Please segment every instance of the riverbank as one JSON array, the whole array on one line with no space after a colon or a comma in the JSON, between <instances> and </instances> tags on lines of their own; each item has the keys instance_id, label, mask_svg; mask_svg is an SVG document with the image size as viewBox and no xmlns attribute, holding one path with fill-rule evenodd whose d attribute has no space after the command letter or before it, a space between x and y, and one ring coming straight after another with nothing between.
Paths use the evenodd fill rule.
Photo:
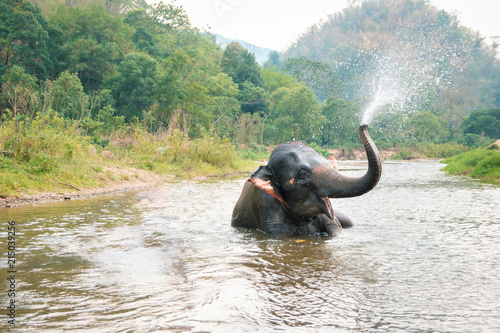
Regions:
<instances>
[{"instance_id":1,"label":"riverbank","mask_svg":"<svg viewBox=\"0 0 500 333\"><path fill-rule=\"evenodd\" d=\"M0 207L5 207L28 203L77 198L139 188L155 186L173 178L190 179L202 176L216 176L252 170L255 166L253 162L241 156L233 144L226 139L206 134L198 138L191 139L183 132L179 130L151 133L140 125L123 127L97 139L83 134L76 124L66 120L55 114L49 113L21 121L8 120L0 125Z\"/></svg>"},{"instance_id":2,"label":"riverbank","mask_svg":"<svg viewBox=\"0 0 500 333\"><path fill-rule=\"evenodd\" d=\"M470 177L482 181L494 184L500 185L500 140L498 140L486 148L481 148L477 149L457 155L443 161L446 165L443 170L450 174Z\"/></svg>"},{"instance_id":3,"label":"riverbank","mask_svg":"<svg viewBox=\"0 0 500 333\"><path fill-rule=\"evenodd\" d=\"M93 196L104 195L122 191L133 190L157 186L169 180L175 178L175 176L160 176L154 173L135 168L103 167L102 171L111 177L103 180L98 187L90 187L82 188L69 184L58 182L58 188L50 191L40 191L24 189L25 190L6 197L0 198L0 207L13 207L21 205L33 204L52 201L58 201L79 199Z\"/></svg>"},{"instance_id":4,"label":"riverbank","mask_svg":"<svg viewBox=\"0 0 500 333\"><path fill-rule=\"evenodd\" d=\"M114 167L112 168L105 168L105 172L110 173L114 175L113 180L109 180L99 187L87 188L77 188L72 185L60 183L61 186L58 191L35 191L20 193L5 197L0 197L0 208L10 208L25 205L56 201L73 200L86 198L103 195L107 195L119 192L138 190L160 186L165 183L183 179L173 174L165 175L161 175L143 170L134 168L126 168ZM254 168L249 168L245 171L236 171L224 174L200 175L191 179L197 181L210 178L251 173ZM258 166L258 162L255 162L255 168ZM65 191L63 187L68 187Z\"/></svg>"},{"instance_id":5,"label":"riverbank","mask_svg":"<svg viewBox=\"0 0 500 333\"><path fill-rule=\"evenodd\" d=\"M73 200L125 191L136 190L158 186L177 179L189 179L196 181L203 179L228 175L250 173L256 169L260 163L265 163L264 159L259 161L247 160L236 167L217 171L200 172L201 168L193 162L188 169L197 170L193 172L174 165L166 166L150 165L151 171L128 166L120 160L110 151L104 151L100 154L90 153L100 159L101 163L98 167L94 165L89 168L83 165L86 182L79 181L72 184L59 175L53 175L41 180L18 168L17 177L17 182L23 183L22 176L27 180L38 182L30 187L19 186L12 194L0 197L0 208L6 208L53 201ZM337 160L362 160L366 159L365 151L358 149L345 150L341 149L329 149L328 153L335 156ZM402 150L398 148L380 149L380 155L383 160L395 159ZM465 173L463 170L453 173L461 175L470 175L473 171L468 168ZM46 185L40 187L40 182ZM498 177L496 182L500 183Z\"/></svg>"},{"instance_id":6,"label":"riverbank","mask_svg":"<svg viewBox=\"0 0 500 333\"><path fill-rule=\"evenodd\" d=\"M104 151L100 154L92 153L90 154L101 159L101 165L88 168L82 165L80 169L85 168L86 183L80 179L72 180L67 180L63 176L52 173L51 176L41 179L18 168L10 168L18 172L10 176L17 179L13 184L17 187L11 194L0 197L0 208L6 208L53 201L75 200L94 196L105 195L123 191L128 191L154 187L179 179L190 179L196 181L212 177L250 173L256 169L260 163L265 163L265 160L256 161L248 160L244 163L240 163L238 167L230 170L212 171L205 173L190 173L185 171L181 173L179 169L171 168L172 173L164 173L165 167L161 168L157 166L151 171L127 166L120 162L114 154L109 151ZM361 150L356 150L345 156L340 150L334 150L330 152L340 160L363 160L365 156ZM382 150L381 155L385 159L394 155L394 151ZM195 165L190 165L190 169L199 170ZM44 188L51 188L45 191ZM93 179L97 181L88 181Z\"/></svg>"}]
</instances>

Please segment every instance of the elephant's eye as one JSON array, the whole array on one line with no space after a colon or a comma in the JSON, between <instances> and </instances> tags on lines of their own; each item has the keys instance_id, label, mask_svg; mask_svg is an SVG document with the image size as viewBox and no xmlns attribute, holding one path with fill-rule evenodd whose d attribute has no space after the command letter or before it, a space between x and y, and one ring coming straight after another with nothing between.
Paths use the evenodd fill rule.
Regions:
<instances>
[{"instance_id":1,"label":"elephant's eye","mask_svg":"<svg viewBox=\"0 0 500 333\"><path fill-rule=\"evenodd\" d=\"M304 169L303 169L299 171L296 178L298 183L304 184L308 182L310 178L310 172Z\"/></svg>"}]
</instances>

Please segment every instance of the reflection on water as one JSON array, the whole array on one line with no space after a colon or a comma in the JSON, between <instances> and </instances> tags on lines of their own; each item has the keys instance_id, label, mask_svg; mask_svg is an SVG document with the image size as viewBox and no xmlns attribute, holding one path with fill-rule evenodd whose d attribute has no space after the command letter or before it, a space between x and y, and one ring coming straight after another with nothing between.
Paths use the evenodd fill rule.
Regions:
<instances>
[{"instance_id":1,"label":"reflection on water","mask_svg":"<svg viewBox=\"0 0 500 333\"><path fill-rule=\"evenodd\" d=\"M242 189L243 177L172 184L146 191L75 201L43 204L0 211L2 223L15 219L18 229L17 330L22 331L39 331L150 332L164 330L178 332L220 331L225 332L283 331L340 332L400 332L459 332L498 331L500 327L500 210L500 193L499 188L443 174L437 162L385 163L382 180L375 190L361 197L333 201L333 206L353 217L355 227L330 240L318 238L276 240L256 232L230 228L231 211ZM7 294L2 292L0 300L7 305ZM363 171L343 172L353 177ZM0 327L7 327L4 315Z\"/></svg>"}]
</instances>

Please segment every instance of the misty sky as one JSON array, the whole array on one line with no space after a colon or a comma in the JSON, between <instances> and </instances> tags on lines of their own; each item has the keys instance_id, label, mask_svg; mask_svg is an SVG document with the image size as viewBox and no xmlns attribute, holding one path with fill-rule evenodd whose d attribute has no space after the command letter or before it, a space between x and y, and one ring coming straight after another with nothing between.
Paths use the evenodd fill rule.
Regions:
<instances>
[{"instance_id":1,"label":"misty sky","mask_svg":"<svg viewBox=\"0 0 500 333\"><path fill-rule=\"evenodd\" d=\"M240 39L256 45L281 51L296 40L310 25L317 23L331 14L340 11L348 5L353 0L221 0L177 0L176 3L184 7L193 25L200 28L210 27L209 31L234 39ZM440 9L459 14L462 24L480 32L484 37L500 36L500 22L497 17L500 12L500 0L431 0L431 3Z\"/></svg>"}]
</instances>

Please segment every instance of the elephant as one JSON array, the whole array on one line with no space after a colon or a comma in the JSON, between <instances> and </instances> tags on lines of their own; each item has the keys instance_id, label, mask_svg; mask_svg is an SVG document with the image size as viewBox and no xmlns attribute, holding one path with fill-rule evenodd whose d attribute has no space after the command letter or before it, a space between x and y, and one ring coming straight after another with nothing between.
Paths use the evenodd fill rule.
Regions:
<instances>
[{"instance_id":1,"label":"elephant","mask_svg":"<svg viewBox=\"0 0 500 333\"><path fill-rule=\"evenodd\" d=\"M289 237L301 235L317 235L332 237L338 234L344 228L353 226L352 220L347 216L332 209L330 198L344 198L360 196L372 190L378 183L382 173L382 166L379 152L369 135L367 129L368 125L359 125L359 135L366 151L368 160L368 169L362 177L347 177L340 174L337 169L336 165L305 144L300 142L287 143L280 145L272 152L267 165L260 166L245 182L242 192L233 210L231 226L241 228L256 229L274 237Z\"/></svg>"}]
</instances>

